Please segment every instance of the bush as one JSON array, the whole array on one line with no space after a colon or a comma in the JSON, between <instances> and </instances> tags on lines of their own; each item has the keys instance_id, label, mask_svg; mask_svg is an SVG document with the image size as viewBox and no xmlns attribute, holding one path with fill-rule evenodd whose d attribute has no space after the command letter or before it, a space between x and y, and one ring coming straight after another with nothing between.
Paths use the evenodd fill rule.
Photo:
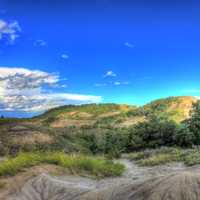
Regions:
<instances>
[{"instance_id":1,"label":"bush","mask_svg":"<svg viewBox=\"0 0 200 200\"><path fill-rule=\"evenodd\" d=\"M194 138L193 144L194 143L195 145L199 145L200 143L200 101L197 101L197 102L193 104L193 108L190 114L191 114L190 120L189 118L186 122L186 123L188 126L189 131L193 134Z\"/></svg>"},{"instance_id":2,"label":"bush","mask_svg":"<svg viewBox=\"0 0 200 200\"><path fill-rule=\"evenodd\" d=\"M181 124L179 128L175 134L174 139L175 137L175 144L182 147L192 147L192 146L195 142L195 137L193 133L191 132L186 124Z\"/></svg>"},{"instance_id":3,"label":"bush","mask_svg":"<svg viewBox=\"0 0 200 200\"><path fill-rule=\"evenodd\" d=\"M173 121L168 119L168 118L159 116L155 116L153 115L146 121L138 123L132 130L133 131L130 136L129 138L131 138L129 142L129 148L133 148L132 149L140 147L145 148L154 148L162 146L171 146L175 144L174 137L177 131L178 127L178 125ZM137 142L134 141L136 140Z\"/></svg>"}]
</instances>

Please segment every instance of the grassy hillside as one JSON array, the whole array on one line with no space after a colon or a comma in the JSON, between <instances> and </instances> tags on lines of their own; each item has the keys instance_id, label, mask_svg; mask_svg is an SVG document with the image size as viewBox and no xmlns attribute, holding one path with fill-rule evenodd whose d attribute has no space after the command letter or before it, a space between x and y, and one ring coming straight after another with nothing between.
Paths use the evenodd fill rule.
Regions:
<instances>
[{"instance_id":1,"label":"grassy hillside","mask_svg":"<svg viewBox=\"0 0 200 200\"><path fill-rule=\"evenodd\" d=\"M41 115L30 119L0 119L0 154L15 154L20 150L26 151L39 150L63 150L67 152L72 152L95 153L102 152L107 153L111 151L115 151L115 147L121 149L120 151L123 151L128 135L132 130L132 127L141 122L148 121L149 116L153 114L157 116L167 115L171 119L180 122L188 118L192 105L197 100L193 97L169 97L169 98L157 100L140 107L126 105L108 104L92 104L76 106L70 105L52 109Z\"/></svg>"},{"instance_id":2,"label":"grassy hillside","mask_svg":"<svg viewBox=\"0 0 200 200\"><path fill-rule=\"evenodd\" d=\"M137 107L135 106L124 105L112 104L90 104L86 105L78 105L80 106L70 105L61 107L50 110L40 116L35 118L35 121L39 121L43 124L47 124L52 127L55 128L61 128L71 126L92 126L96 124L109 124L115 122L118 123L121 119L125 120L126 114L129 111L137 109Z\"/></svg>"},{"instance_id":3,"label":"grassy hillside","mask_svg":"<svg viewBox=\"0 0 200 200\"><path fill-rule=\"evenodd\" d=\"M178 122L182 121L189 117L189 114L192 107L192 104L198 100L194 97L188 96L181 96L179 97L172 97L156 100L149 103L144 106L143 107L146 112L146 113L161 114L163 113L166 114L172 119Z\"/></svg>"}]
</instances>

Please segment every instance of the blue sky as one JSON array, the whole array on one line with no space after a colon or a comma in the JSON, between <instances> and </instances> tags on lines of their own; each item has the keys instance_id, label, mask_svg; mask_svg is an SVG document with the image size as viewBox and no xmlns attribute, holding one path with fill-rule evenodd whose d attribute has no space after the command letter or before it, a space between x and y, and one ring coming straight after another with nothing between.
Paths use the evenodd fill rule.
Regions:
<instances>
[{"instance_id":1,"label":"blue sky","mask_svg":"<svg viewBox=\"0 0 200 200\"><path fill-rule=\"evenodd\" d=\"M72 103L114 102L141 105L155 99L170 96L185 95L200 96L200 91L200 47L200 37L200 2L191 0L165 0L161 1L155 0L72 0L34 0L0 0L0 112L8 116L23 116L28 113L36 114L54 106ZM29 93L34 94L31 98ZM47 101L44 96L49 97Z\"/></svg>"}]
</instances>

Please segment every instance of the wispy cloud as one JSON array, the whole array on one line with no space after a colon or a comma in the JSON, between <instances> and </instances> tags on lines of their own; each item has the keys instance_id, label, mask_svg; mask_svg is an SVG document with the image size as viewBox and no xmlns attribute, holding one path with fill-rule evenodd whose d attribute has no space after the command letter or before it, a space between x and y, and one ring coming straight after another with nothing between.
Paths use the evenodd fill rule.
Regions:
<instances>
[{"instance_id":1,"label":"wispy cloud","mask_svg":"<svg viewBox=\"0 0 200 200\"><path fill-rule=\"evenodd\" d=\"M107 71L104 75L104 77L116 77L117 75L111 70Z\"/></svg>"},{"instance_id":2,"label":"wispy cloud","mask_svg":"<svg viewBox=\"0 0 200 200\"><path fill-rule=\"evenodd\" d=\"M65 54L61 54L61 58L66 59L70 58L69 57L69 55Z\"/></svg>"},{"instance_id":3,"label":"wispy cloud","mask_svg":"<svg viewBox=\"0 0 200 200\"><path fill-rule=\"evenodd\" d=\"M58 74L44 72L39 70L31 70L24 68L16 68L0 67L0 110L7 111L18 111L35 112L39 112L44 111L51 108L67 104L97 103L103 99L99 96L80 94L74 94L62 92L58 92L54 91L54 86L59 84L60 78ZM45 89L43 89L49 87L52 91Z\"/></svg>"},{"instance_id":4,"label":"wispy cloud","mask_svg":"<svg viewBox=\"0 0 200 200\"><path fill-rule=\"evenodd\" d=\"M41 40L37 40L34 42L34 46L46 46L47 44L47 42L43 40L39 39Z\"/></svg>"},{"instance_id":5,"label":"wispy cloud","mask_svg":"<svg viewBox=\"0 0 200 200\"><path fill-rule=\"evenodd\" d=\"M18 22L16 21L8 22L1 19L0 20L0 40L4 40L8 42L8 44L13 44L15 42L16 38L20 37L19 36L20 31L21 33L21 27L20 27Z\"/></svg>"},{"instance_id":6,"label":"wispy cloud","mask_svg":"<svg viewBox=\"0 0 200 200\"><path fill-rule=\"evenodd\" d=\"M131 83L127 81L115 81L113 82L111 81L107 83L96 83L95 86L96 87L113 86L128 85Z\"/></svg>"},{"instance_id":7,"label":"wispy cloud","mask_svg":"<svg viewBox=\"0 0 200 200\"><path fill-rule=\"evenodd\" d=\"M97 83L93 86L98 87L100 87L107 86L107 83Z\"/></svg>"},{"instance_id":8,"label":"wispy cloud","mask_svg":"<svg viewBox=\"0 0 200 200\"><path fill-rule=\"evenodd\" d=\"M126 85L131 84L127 81L122 81L124 82L119 81L115 81L113 84L116 86L121 85Z\"/></svg>"},{"instance_id":9,"label":"wispy cloud","mask_svg":"<svg viewBox=\"0 0 200 200\"><path fill-rule=\"evenodd\" d=\"M130 48L133 48L134 46L134 45L128 42L125 42L124 45Z\"/></svg>"}]
</instances>

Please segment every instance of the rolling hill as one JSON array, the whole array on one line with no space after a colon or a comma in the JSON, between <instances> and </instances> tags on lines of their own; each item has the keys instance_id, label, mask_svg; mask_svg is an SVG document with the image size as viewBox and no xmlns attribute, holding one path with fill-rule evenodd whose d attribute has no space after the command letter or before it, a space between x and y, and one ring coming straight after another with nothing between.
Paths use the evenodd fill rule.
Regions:
<instances>
[{"instance_id":1,"label":"rolling hill","mask_svg":"<svg viewBox=\"0 0 200 200\"><path fill-rule=\"evenodd\" d=\"M95 138L101 142L97 143L103 143L107 133L112 132L115 134L122 134L128 129L138 123L148 119L148 116L152 114L161 115L165 115L178 123L188 118L193 104L198 99L188 96L181 96L179 97L171 97L154 101L140 107L127 105L109 104L92 104L76 106L74 105L69 105L52 109L39 116L29 119L0 119L0 153L3 154L6 152L13 154L21 149L27 151L35 149L40 149L44 150L53 149L64 149L67 151L80 151L84 152L88 149L88 143L95 139L89 136L95 134ZM90 148L98 148L96 147L89 147Z\"/></svg>"},{"instance_id":2,"label":"rolling hill","mask_svg":"<svg viewBox=\"0 0 200 200\"><path fill-rule=\"evenodd\" d=\"M188 118L193 103L197 101L197 98L189 96L180 96L178 97L170 97L153 101L145 105L140 107L128 105L110 104L92 104L76 106L71 105L55 108L39 116L34 118L34 121L37 121L41 123L45 123L52 127L57 127L62 128L68 126L72 126L97 125L108 125L120 127L125 127L133 125L140 121L142 121L150 114L165 114L171 119L177 122L180 122Z\"/></svg>"}]
</instances>

